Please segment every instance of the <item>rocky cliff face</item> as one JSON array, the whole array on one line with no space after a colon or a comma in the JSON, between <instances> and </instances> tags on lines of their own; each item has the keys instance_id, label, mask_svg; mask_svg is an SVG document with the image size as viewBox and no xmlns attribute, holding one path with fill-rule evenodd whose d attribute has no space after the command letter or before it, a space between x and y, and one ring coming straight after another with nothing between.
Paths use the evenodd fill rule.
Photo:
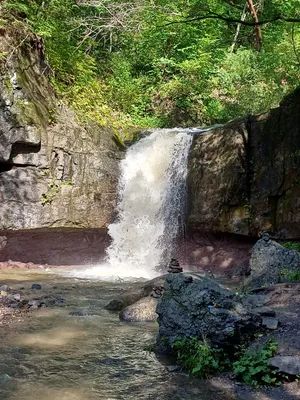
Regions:
<instances>
[{"instance_id":1,"label":"rocky cliff face","mask_svg":"<svg viewBox=\"0 0 300 400\"><path fill-rule=\"evenodd\" d=\"M54 227L86 227L101 228L107 225L111 219L115 204L118 169L118 161L120 153L113 139L113 134L110 130L95 126L83 127L77 121L75 116L67 107L60 105L49 82L49 69L44 60L43 47L41 40L29 33L17 35L15 30L11 33L9 27L3 26L0 30L0 69L1 73L0 80L0 230L9 230Z\"/></svg>"},{"instance_id":2,"label":"rocky cliff face","mask_svg":"<svg viewBox=\"0 0 300 400\"><path fill-rule=\"evenodd\" d=\"M300 239L300 233L300 88L283 100L279 108L274 109L265 114L249 117L234 121L221 127L195 137L190 155L188 184L189 190L189 204L190 208L188 222L190 228L205 232L226 232L244 235L256 236L264 231L268 231L278 238L287 239Z\"/></svg>"}]
</instances>

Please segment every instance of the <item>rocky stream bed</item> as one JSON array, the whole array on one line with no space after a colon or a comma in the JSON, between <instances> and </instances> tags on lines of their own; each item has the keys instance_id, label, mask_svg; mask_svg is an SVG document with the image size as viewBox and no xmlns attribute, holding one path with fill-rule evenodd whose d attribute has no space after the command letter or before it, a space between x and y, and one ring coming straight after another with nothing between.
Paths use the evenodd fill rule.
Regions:
<instances>
[{"instance_id":1,"label":"rocky stream bed","mask_svg":"<svg viewBox=\"0 0 300 400\"><path fill-rule=\"evenodd\" d=\"M220 373L202 380L190 376L180 369L173 368L174 360L161 355L156 355L152 350L158 334L158 322L126 322L134 315L136 319L151 320L147 313L140 314L140 308L152 311L163 291L164 281L172 276L182 280L186 286L193 284L191 280L208 279L201 273L168 274L149 282L144 280L126 281L121 280L112 282L78 279L70 276L70 269L30 264L26 268L11 264L0 270L1 297L0 316L0 329L2 340L0 346L0 392L2 400L99 400L153 399L174 400L210 400L214 399L235 400L292 400L300 398L300 388L296 379L279 387L264 387L254 389L235 379L231 373ZM300 352L300 283L283 282L248 290L243 299L264 318L264 314L273 324L264 327L264 334L256 342L261 345L271 338L278 343L278 356L293 357L292 367L297 368ZM271 247L277 245L267 240ZM238 289L231 287L233 294ZM134 305L134 314L131 307L130 303Z\"/></svg>"}]
</instances>

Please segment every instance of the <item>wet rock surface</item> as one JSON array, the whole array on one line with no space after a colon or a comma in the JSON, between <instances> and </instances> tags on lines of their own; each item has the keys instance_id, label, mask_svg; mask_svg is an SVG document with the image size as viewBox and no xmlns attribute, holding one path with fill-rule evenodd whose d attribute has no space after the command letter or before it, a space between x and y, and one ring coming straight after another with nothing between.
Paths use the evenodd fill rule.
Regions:
<instances>
[{"instance_id":1,"label":"wet rock surface","mask_svg":"<svg viewBox=\"0 0 300 400\"><path fill-rule=\"evenodd\" d=\"M262 326L268 328L266 329L275 330L278 328L279 321L276 318L268 317L264 317L262 321Z\"/></svg>"},{"instance_id":2,"label":"wet rock surface","mask_svg":"<svg viewBox=\"0 0 300 400\"><path fill-rule=\"evenodd\" d=\"M299 112L300 100L300 88L283 100L279 107L261 115L251 116L233 121L216 129L195 136L190 155L189 162L188 187L189 193L189 209L188 224L190 228L205 232L228 232L237 234L258 236L260 232L269 230L282 239L298 239L300 235L300 209L298 203L299 194L300 156L300 116Z\"/></svg>"},{"instance_id":3,"label":"wet rock surface","mask_svg":"<svg viewBox=\"0 0 300 400\"><path fill-rule=\"evenodd\" d=\"M143 298L155 293L155 288L158 293L162 291L164 286L165 276L167 275L163 275L148 281L140 283L134 283L131 289L125 291L112 300L106 305L106 309L112 311L120 311L126 307L131 305Z\"/></svg>"},{"instance_id":4,"label":"wet rock surface","mask_svg":"<svg viewBox=\"0 0 300 400\"><path fill-rule=\"evenodd\" d=\"M26 289L22 287L18 289L13 289L6 285L2 285L1 287L7 290L1 290L0 299L0 324L7 324L11 322L13 318L19 317L31 311L37 310L40 308L44 308L49 307L66 302L63 296L59 295L54 292L54 290L52 294L47 294L41 293L38 297L36 294L32 294L32 292L35 292L35 287L39 287L41 291L41 285L37 284L33 284L30 288Z\"/></svg>"},{"instance_id":5,"label":"wet rock surface","mask_svg":"<svg viewBox=\"0 0 300 400\"><path fill-rule=\"evenodd\" d=\"M215 278L219 278L223 281L228 280L232 283L238 285L249 272L249 262L252 248L257 240L255 238L251 238L244 236L224 233L206 232L194 230L190 230L185 240L180 241L178 251L178 259L182 265L189 265L189 271L202 272Z\"/></svg>"},{"instance_id":6,"label":"wet rock surface","mask_svg":"<svg viewBox=\"0 0 300 400\"><path fill-rule=\"evenodd\" d=\"M52 266L97 264L104 258L105 249L109 242L108 235L104 229L56 229L52 228L51 230L35 230L0 232L0 269L17 269L21 268L28 269L45 269Z\"/></svg>"},{"instance_id":7,"label":"wet rock surface","mask_svg":"<svg viewBox=\"0 0 300 400\"><path fill-rule=\"evenodd\" d=\"M121 311L119 315L121 320L129 322L155 322L157 318L156 310L158 299L153 297L149 296L143 298L131 305L125 308Z\"/></svg>"},{"instance_id":8,"label":"wet rock surface","mask_svg":"<svg viewBox=\"0 0 300 400\"><path fill-rule=\"evenodd\" d=\"M242 303L235 293L227 289L211 279L193 274L169 274L166 278L164 289L164 293L157 307L159 330L157 342L157 348L159 352L169 352L175 340L187 337L195 337L201 339L205 338L214 346L229 346L234 343L235 345L248 337L250 337L261 328L262 320L260 316L249 311ZM186 279L190 276L194 277L192 281Z\"/></svg>"},{"instance_id":9,"label":"wet rock surface","mask_svg":"<svg viewBox=\"0 0 300 400\"><path fill-rule=\"evenodd\" d=\"M135 289L127 291L117 299L112 300L105 308L111 311L117 311L121 309L119 316L121 320L129 322L155 322L157 319L156 309L158 301L162 296L164 291L164 275L142 284L137 284ZM128 303L125 307L124 305Z\"/></svg>"}]
</instances>

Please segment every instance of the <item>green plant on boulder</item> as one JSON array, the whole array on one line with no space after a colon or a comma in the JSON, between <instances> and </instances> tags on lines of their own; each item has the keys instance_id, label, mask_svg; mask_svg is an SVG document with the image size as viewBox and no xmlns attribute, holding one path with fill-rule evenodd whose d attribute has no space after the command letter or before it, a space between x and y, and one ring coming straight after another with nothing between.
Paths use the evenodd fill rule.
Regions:
<instances>
[{"instance_id":1,"label":"green plant on boulder","mask_svg":"<svg viewBox=\"0 0 300 400\"><path fill-rule=\"evenodd\" d=\"M296 282L300 281L300 269L296 271L294 271L288 274L287 279L288 282Z\"/></svg>"},{"instance_id":2,"label":"green plant on boulder","mask_svg":"<svg viewBox=\"0 0 300 400\"><path fill-rule=\"evenodd\" d=\"M73 181L71 180L61 180L61 185L68 186L73 186L75 185Z\"/></svg>"},{"instance_id":3,"label":"green plant on boulder","mask_svg":"<svg viewBox=\"0 0 300 400\"><path fill-rule=\"evenodd\" d=\"M287 279L289 272L288 268L281 268L281 269L278 275L278 283L286 282L287 280Z\"/></svg>"},{"instance_id":4,"label":"green plant on boulder","mask_svg":"<svg viewBox=\"0 0 300 400\"><path fill-rule=\"evenodd\" d=\"M299 270L291 271L290 272L288 268L282 268L278 277L278 283L287 282L296 282L300 281L300 268Z\"/></svg>"},{"instance_id":5,"label":"green plant on boulder","mask_svg":"<svg viewBox=\"0 0 300 400\"><path fill-rule=\"evenodd\" d=\"M53 178L48 185L48 189L47 192L43 193L41 199L41 201L42 205L51 204L54 199L59 192L61 186L73 186L75 185L73 181L71 180L57 180L54 176ZM49 172L45 172L48 173L49 175Z\"/></svg>"},{"instance_id":6,"label":"green plant on boulder","mask_svg":"<svg viewBox=\"0 0 300 400\"><path fill-rule=\"evenodd\" d=\"M220 356L220 352L211 348L210 346L205 340L201 341L195 338L183 338L185 339L176 340L173 345L173 349L175 352L177 358L177 362L181 365L183 369L192 374L202 378L213 372L223 369L224 362L222 361Z\"/></svg>"},{"instance_id":7,"label":"green plant on boulder","mask_svg":"<svg viewBox=\"0 0 300 400\"><path fill-rule=\"evenodd\" d=\"M58 194L59 190L59 183L55 180L54 179L49 183L47 192L43 193L41 199L41 201L42 205L51 204L57 194Z\"/></svg>"},{"instance_id":8,"label":"green plant on boulder","mask_svg":"<svg viewBox=\"0 0 300 400\"><path fill-rule=\"evenodd\" d=\"M281 243L282 246L288 249L298 251L296 252L300 252L300 242L299 242L287 241L289 242L285 242Z\"/></svg>"},{"instance_id":9,"label":"green plant on boulder","mask_svg":"<svg viewBox=\"0 0 300 400\"><path fill-rule=\"evenodd\" d=\"M243 351L242 354L237 361L233 363L233 370L237 378L239 378L248 384L257 387L268 384L274 385L278 385L282 383L281 378L276 371L272 369L269 365L269 359L273 356L277 349L277 345L274 341L269 341L266 345L259 349L248 349Z\"/></svg>"}]
</instances>

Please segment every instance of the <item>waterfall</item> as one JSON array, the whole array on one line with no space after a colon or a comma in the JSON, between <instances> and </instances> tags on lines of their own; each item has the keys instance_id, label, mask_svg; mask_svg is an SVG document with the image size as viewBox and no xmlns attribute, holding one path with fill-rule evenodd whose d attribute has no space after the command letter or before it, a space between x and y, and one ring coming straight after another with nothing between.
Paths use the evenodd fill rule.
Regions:
<instances>
[{"instance_id":1,"label":"waterfall","mask_svg":"<svg viewBox=\"0 0 300 400\"><path fill-rule=\"evenodd\" d=\"M111 243L106 252L106 261L98 266L90 267L83 270L72 270L70 275L85 278L107 279L141 277L150 278L159 275L158 266L167 264L171 257L176 257L176 240L183 227L186 213L187 189L187 167L189 150L192 142L192 134L204 131L203 130L183 129L156 129L150 135L143 138L127 150L125 158L121 161L118 191L117 220L108 227Z\"/></svg>"},{"instance_id":2,"label":"waterfall","mask_svg":"<svg viewBox=\"0 0 300 400\"><path fill-rule=\"evenodd\" d=\"M109 234L113 240L107 251L107 260L113 269L125 269L135 277L140 271L154 272L160 264L168 262L173 253L176 238L184 222L186 207L186 191L187 163L192 137L187 130L179 129L165 130L156 130L150 135L142 139L127 150L126 157L120 164L119 199L117 208L118 216L117 221L109 226Z\"/></svg>"}]
</instances>

